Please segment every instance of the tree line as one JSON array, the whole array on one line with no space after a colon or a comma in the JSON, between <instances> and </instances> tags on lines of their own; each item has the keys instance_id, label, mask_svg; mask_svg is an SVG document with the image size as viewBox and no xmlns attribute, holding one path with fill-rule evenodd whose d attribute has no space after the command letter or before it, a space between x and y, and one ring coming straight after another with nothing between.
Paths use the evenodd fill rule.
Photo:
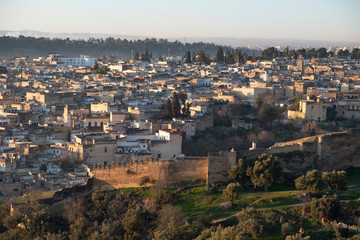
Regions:
<instances>
[{"instance_id":1,"label":"tree line","mask_svg":"<svg viewBox=\"0 0 360 240\"><path fill-rule=\"evenodd\" d=\"M40 38L30 37L26 37L22 35L18 37L0 36L0 54L4 56L14 57L14 50L19 49L21 50L22 56L30 54L35 51L38 51L37 56L43 56L53 52L57 52L71 56L77 56L85 53L94 57L100 57L106 55L114 55L127 58L134 58L136 52L141 52L145 53L148 48L156 56L175 56L182 55L188 51L195 52L202 50L213 56L214 56L219 45L211 43L198 42L194 43L182 43L179 41L169 41L166 39L147 38L143 40L139 40L115 39L111 37L104 39L96 39L92 38L87 40L80 40L53 38L54 39L41 37ZM243 51L251 51L244 47ZM231 49L231 47L223 47L226 49Z\"/></svg>"}]
</instances>

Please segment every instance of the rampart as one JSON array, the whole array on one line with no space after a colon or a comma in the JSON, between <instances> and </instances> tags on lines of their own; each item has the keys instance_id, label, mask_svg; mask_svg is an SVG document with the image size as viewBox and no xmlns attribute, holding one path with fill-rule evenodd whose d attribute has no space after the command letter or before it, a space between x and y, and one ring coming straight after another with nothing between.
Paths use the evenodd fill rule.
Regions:
<instances>
[{"instance_id":1,"label":"rampart","mask_svg":"<svg viewBox=\"0 0 360 240\"><path fill-rule=\"evenodd\" d=\"M95 166L92 173L98 181L111 185L116 188L133 187L138 187L142 177L147 176L154 182L159 181L169 185L182 180L199 179L205 182L209 185L216 182L224 182L228 181L228 172L231 166L235 165L238 158L255 158L263 153L272 154L278 156L280 164L285 171L299 173L306 170L314 168L325 171L343 168L349 166L356 166L360 167L360 130L351 130L347 131L331 133L309 137L289 142L276 144L267 149L258 149L238 152L232 151L227 151L216 153L209 153L207 157L186 157L181 159L167 160L148 159L136 161L129 161L126 163L118 163L105 166Z\"/></svg>"},{"instance_id":2,"label":"rampart","mask_svg":"<svg viewBox=\"0 0 360 240\"><path fill-rule=\"evenodd\" d=\"M218 153L209 153L208 156L207 177L207 185L209 185L216 182L225 182L229 180L228 177L228 172L231 167L236 164L237 159L236 156L237 155L235 151L226 152L222 151Z\"/></svg>"},{"instance_id":3,"label":"rampart","mask_svg":"<svg viewBox=\"0 0 360 240\"><path fill-rule=\"evenodd\" d=\"M325 171L343 168L349 166L360 166L360 130L356 129L352 129L347 131L323 134L288 142L277 144L263 151L268 154L273 154L278 156L283 169L290 172L310 169L315 168Z\"/></svg>"},{"instance_id":4,"label":"rampart","mask_svg":"<svg viewBox=\"0 0 360 240\"><path fill-rule=\"evenodd\" d=\"M173 183L184 180L199 179L205 182L207 175L207 168L208 162L207 157L187 157L183 159L168 160L148 159L148 158L143 161L130 161L126 163L115 163L110 165L104 166L99 165L94 167L93 174L96 179L111 185L116 188L139 187L140 181L142 177L147 176L151 179L152 182L162 182L163 184L170 185Z\"/></svg>"}]
</instances>

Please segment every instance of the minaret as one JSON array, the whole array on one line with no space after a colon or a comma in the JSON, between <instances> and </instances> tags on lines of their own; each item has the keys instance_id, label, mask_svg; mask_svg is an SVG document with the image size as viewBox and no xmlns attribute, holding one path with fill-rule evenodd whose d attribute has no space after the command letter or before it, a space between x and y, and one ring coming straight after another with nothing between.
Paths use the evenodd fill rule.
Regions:
<instances>
[{"instance_id":1,"label":"minaret","mask_svg":"<svg viewBox=\"0 0 360 240\"><path fill-rule=\"evenodd\" d=\"M69 114L68 110L68 106L67 104L64 108L64 112L63 116L64 120L64 125L67 127L71 127L71 114Z\"/></svg>"}]
</instances>

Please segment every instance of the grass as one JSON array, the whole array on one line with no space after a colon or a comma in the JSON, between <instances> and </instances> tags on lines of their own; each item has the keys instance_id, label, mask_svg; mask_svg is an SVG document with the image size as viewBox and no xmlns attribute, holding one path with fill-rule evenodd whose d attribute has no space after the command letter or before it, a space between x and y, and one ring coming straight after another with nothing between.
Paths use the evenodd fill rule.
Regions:
<instances>
[{"instance_id":1,"label":"grass","mask_svg":"<svg viewBox=\"0 0 360 240\"><path fill-rule=\"evenodd\" d=\"M289 191L261 192L255 192L245 191L241 193L239 197L235 202L235 207L223 207L227 202L222 196L222 192L214 192L208 191L204 185L203 186L191 187L186 188L182 191L175 194L173 205L181 207L185 214L193 218L200 214L211 215L213 220L231 216L240 211L244 208L250 206L259 209L274 208L290 206L291 205L301 203L301 201L297 198L304 192L293 190ZM282 189L289 189L287 185ZM278 186L275 188L279 189L282 187Z\"/></svg>"},{"instance_id":2,"label":"grass","mask_svg":"<svg viewBox=\"0 0 360 240\"><path fill-rule=\"evenodd\" d=\"M20 204L25 203L31 200L36 200L52 198L54 195L56 191L36 191L29 194L16 198L15 202L16 204Z\"/></svg>"},{"instance_id":3,"label":"grass","mask_svg":"<svg viewBox=\"0 0 360 240\"><path fill-rule=\"evenodd\" d=\"M238 198L235 202L235 206L231 208L222 207L226 202L221 192L212 192L207 190L205 186L188 187L181 191L175 192L173 205L181 207L185 214L192 219L201 214L210 215L213 223L220 224L224 226L230 226L237 223L236 213L249 206L253 207L261 211L265 211L269 212L274 211L282 211L286 208L288 212L296 209L301 212L303 200L301 199L307 190L298 190L293 186L279 184L275 184L266 191L252 191L245 189L242 190ZM349 190L339 192L339 198L342 200L355 200L355 204L360 204L360 168L350 168L347 170ZM294 235L302 225L305 231L304 235L308 235L313 239L332 239L335 235L334 229L330 226L324 226L318 221L306 221L300 226L294 226ZM257 239L285 239L281 234L281 223L271 227L265 236ZM340 228L342 236L348 236L353 235L348 233L342 233Z\"/></svg>"},{"instance_id":4,"label":"grass","mask_svg":"<svg viewBox=\"0 0 360 240\"><path fill-rule=\"evenodd\" d=\"M360 199L360 168L358 167L351 167L347 169L346 168L348 183L348 189L339 193L339 199L342 200L355 200Z\"/></svg>"}]
</instances>

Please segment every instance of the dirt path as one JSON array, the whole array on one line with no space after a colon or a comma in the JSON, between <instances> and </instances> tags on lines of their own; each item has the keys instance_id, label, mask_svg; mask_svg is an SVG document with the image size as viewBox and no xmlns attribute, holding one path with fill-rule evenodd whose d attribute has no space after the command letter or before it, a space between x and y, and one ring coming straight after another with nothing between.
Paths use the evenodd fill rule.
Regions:
<instances>
[{"instance_id":1,"label":"dirt path","mask_svg":"<svg viewBox=\"0 0 360 240\"><path fill-rule=\"evenodd\" d=\"M303 202L301 203L293 204L289 205L284 205L275 207L263 208L258 208L255 210L261 211L275 209L281 208L285 208L296 207L301 206L305 204L305 202ZM212 221L211 223L214 224L227 220L233 217L235 217L240 213L238 212L229 216L217 219Z\"/></svg>"}]
</instances>

